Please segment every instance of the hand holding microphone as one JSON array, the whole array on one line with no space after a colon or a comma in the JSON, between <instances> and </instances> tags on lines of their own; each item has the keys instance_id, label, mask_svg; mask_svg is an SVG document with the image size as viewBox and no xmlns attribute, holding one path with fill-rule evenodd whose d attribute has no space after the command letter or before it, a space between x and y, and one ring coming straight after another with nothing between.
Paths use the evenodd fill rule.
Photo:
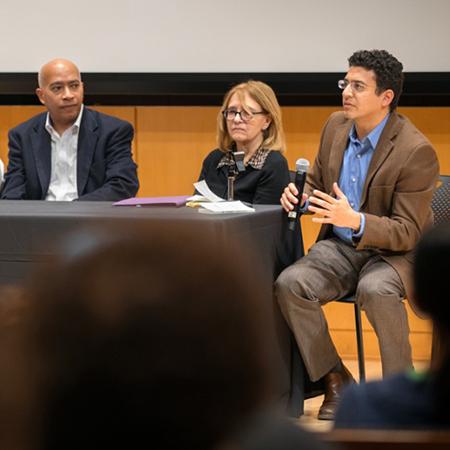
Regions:
<instances>
[{"instance_id":1,"label":"hand holding microphone","mask_svg":"<svg viewBox=\"0 0 450 450\"><path fill-rule=\"evenodd\" d=\"M310 165L308 160L302 158L297 160L296 165L296 170L295 183L290 183L282 195L281 200L282 207L288 212L288 228L290 231L294 231L296 221L298 220L300 213L300 209L302 204L306 198L303 194L304 187L306 180L307 171Z\"/></svg>"}]
</instances>

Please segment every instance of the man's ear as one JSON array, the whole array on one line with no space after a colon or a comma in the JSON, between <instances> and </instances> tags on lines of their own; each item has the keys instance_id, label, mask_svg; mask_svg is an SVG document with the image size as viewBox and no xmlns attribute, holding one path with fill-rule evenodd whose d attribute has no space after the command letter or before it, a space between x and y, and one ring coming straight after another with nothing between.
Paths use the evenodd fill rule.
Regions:
<instances>
[{"instance_id":1,"label":"man's ear","mask_svg":"<svg viewBox=\"0 0 450 450\"><path fill-rule=\"evenodd\" d=\"M382 104L384 107L388 107L392 102L394 98L395 95L393 91L394 90L388 89L382 93Z\"/></svg>"},{"instance_id":2,"label":"man's ear","mask_svg":"<svg viewBox=\"0 0 450 450\"><path fill-rule=\"evenodd\" d=\"M38 97L40 102L44 105L45 105L45 100L43 94L43 90L41 88L37 88L35 91L35 92Z\"/></svg>"}]
</instances>

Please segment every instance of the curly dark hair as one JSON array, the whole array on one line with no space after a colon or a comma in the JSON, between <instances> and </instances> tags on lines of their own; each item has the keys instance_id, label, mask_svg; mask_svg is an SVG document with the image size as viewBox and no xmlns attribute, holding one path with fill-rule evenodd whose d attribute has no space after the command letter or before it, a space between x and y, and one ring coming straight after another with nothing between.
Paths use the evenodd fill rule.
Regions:
<instances>
[{"instance_id":1,"label":"curly dark hair","mask_svg":"<svg viewBox=\"0 0 450 450\"><path fill-rule=\"evenodd\" d=\"M397 106L402 90L404 77L403 72L403 65L391 54L384 50L361 50L354 53L348 60L350 67L362 67L367 70L372 70L375 74L377 87L376 91L377 95L390 88L394 93L394 97L390 105L390 111L394 111Z\"/></svg>"}]
</instances>

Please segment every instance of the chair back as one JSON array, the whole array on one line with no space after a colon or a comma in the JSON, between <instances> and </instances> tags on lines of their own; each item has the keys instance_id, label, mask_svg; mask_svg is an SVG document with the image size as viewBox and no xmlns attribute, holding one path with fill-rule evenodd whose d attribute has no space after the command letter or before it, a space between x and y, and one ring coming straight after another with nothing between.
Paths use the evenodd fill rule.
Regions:
<instances>
[{"instance_id":1,"label":"chair back","mask_svg":"<svg viewBox=\"0 0 450 450\"><path fill-rule=\"evenodd\" d=\"M439 178L439 183L433 196L431 206L433 211L434 217L434 224L449 223L450 221L450 175L441 175Z\"/></svg>"}]
</instances>

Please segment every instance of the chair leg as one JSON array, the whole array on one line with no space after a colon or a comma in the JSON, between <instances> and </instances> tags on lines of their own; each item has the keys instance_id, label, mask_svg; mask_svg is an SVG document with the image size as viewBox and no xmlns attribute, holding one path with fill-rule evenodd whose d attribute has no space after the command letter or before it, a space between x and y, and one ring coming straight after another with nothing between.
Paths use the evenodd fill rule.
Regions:
<instances>
[{"instance_id":1,"label":"chair leg","mask_svg":"<svg viewBox=\"0 0 450 450\"><path fill-rule=\"evenodd\" d=\"M359 382L365 382L366 378L365 370L364 353L363 336L361 316L361 310L358 304L355 302L354 306L356 331L357 343L358 363L359 369Z\"/></svg>"}]
</instances>

